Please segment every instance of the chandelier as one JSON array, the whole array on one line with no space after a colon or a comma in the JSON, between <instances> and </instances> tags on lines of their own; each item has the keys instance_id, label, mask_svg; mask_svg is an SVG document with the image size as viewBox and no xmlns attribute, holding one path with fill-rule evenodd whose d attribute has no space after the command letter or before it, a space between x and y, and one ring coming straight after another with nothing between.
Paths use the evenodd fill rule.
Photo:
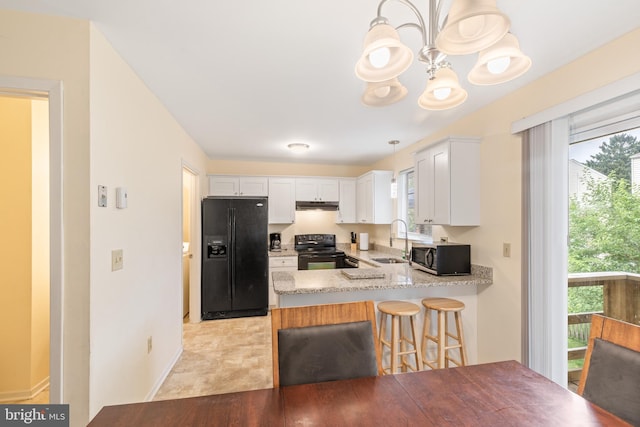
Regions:
<instances>
[{"instance_id":1,"label":"chandelier","mask_svg":"<svg viewBox=\"0 0 640 427\"><path fill-rule=\"evenodd\" d=\"M440 10L443 0L429 0L428 25L414 4L407 0L395 0L408 7L415 14L417 22L405 23L394 28L382 14L382 7L390 0L381 0L375 17L365 38L363 53L356 65L355 72L358 78L367 83L361 102L371 106L386 106L403 99L407 94L407 89L400 83L398 76L408 69L414 58L413 51L401 42L397 30L404 28L413 28L419 30L422 36L422 47L418 54L418 60L426 65L427 82L425 91L418 100L419 107L429 110L443 110L453 108L461 104L467 99L467 95L450 63L446 61L447 55L462 55L478 53L478 60L468 75L468 80L475 85L492 85L509 81L525 73L531 67L531 60L520 51L518 40L510 31L510 19L496 7L496 0L454 0L448 14L440 27Z\"/></svg>"}]
</instances>

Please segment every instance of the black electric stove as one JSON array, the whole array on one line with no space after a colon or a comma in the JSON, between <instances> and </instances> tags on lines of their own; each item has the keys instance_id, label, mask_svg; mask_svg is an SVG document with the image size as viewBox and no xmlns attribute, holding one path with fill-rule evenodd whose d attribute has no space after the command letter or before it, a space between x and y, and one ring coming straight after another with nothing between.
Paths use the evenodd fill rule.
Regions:
<instances>
[{"instance_id":1,"label":"black electric stove","mask_svg":"<svg viewBox=\"0 0 640 427\"><path fill-rule=\"evenodd\" d=\"M336 249L336 239L334 234L303 234L294 236L295 249L298 254L298 270L332 269L343 268L352 268L357 267L357 261L354 266L354 260L348 260L344 251Z\"/></svg>"}]
</instances>

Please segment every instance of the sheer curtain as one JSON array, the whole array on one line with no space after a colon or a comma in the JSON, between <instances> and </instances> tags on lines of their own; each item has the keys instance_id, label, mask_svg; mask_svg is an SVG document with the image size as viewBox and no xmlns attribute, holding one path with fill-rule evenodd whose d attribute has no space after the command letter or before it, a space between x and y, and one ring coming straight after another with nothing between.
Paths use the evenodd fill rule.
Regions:
<instances>
[{"instance_id":1,"label":"sheer curtain","mask_svg":"<svg viewBox=\"0 0 640 427\"><path fill-rule=\"evenodd\" d=\"M513 123L512 133L523 133L523 249L522 261L523 363L563 386L567 386L567 310L568 208L568 154L569 144L586 138L618 132L640 126L640 72L638 72Z\"/></svg>"},{"instance_id":2,"label":"sheer curtain","mask_svg":"<svg viewBox=\"0 0 640 427\"><path fill-rule=\"evenodd\" d=\"M534 127L525 131L523 141L523 282L523 314L524 336L528 338L523 340L525 363L536 371L565 387L567 382L567 266L568 212L568 178L567 174L569 127L567 118L561 118Z\"/></svg>"}]
</instances>

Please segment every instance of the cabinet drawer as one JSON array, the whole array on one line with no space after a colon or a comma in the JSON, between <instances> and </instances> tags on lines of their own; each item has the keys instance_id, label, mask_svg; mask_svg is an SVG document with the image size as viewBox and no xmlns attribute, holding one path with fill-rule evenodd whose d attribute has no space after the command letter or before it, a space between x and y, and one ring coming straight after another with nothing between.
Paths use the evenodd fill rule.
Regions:
<instances>
[{"instance_id":1,"label":"cabinet drawer","mask_svg":"<svg viewBox=\"0 0 640 427\"><path fill-rule=\"evenodd\" d=\"M288 267L293 268L297 270L298 260L297 256L273 257L269 257L269 267Z\"/></svg>"}]
</instances>

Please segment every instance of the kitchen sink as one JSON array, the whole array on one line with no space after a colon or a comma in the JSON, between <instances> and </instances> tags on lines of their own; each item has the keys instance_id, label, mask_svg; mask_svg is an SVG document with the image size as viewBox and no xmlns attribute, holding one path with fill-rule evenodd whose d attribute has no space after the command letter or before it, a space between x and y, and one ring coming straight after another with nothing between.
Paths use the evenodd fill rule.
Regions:
<instances>
[{"instance_id":1,"label":"kitchen sink","mask_svg":"<svg viewBox=\"0 0 640 427\"><path fill-rule=\"evenodd\" d=\"M386 264L403 263L407 263L408 261L403 259L395 258L372 258L373 261L380 263Z\"/></svg>"}]
</instances>

